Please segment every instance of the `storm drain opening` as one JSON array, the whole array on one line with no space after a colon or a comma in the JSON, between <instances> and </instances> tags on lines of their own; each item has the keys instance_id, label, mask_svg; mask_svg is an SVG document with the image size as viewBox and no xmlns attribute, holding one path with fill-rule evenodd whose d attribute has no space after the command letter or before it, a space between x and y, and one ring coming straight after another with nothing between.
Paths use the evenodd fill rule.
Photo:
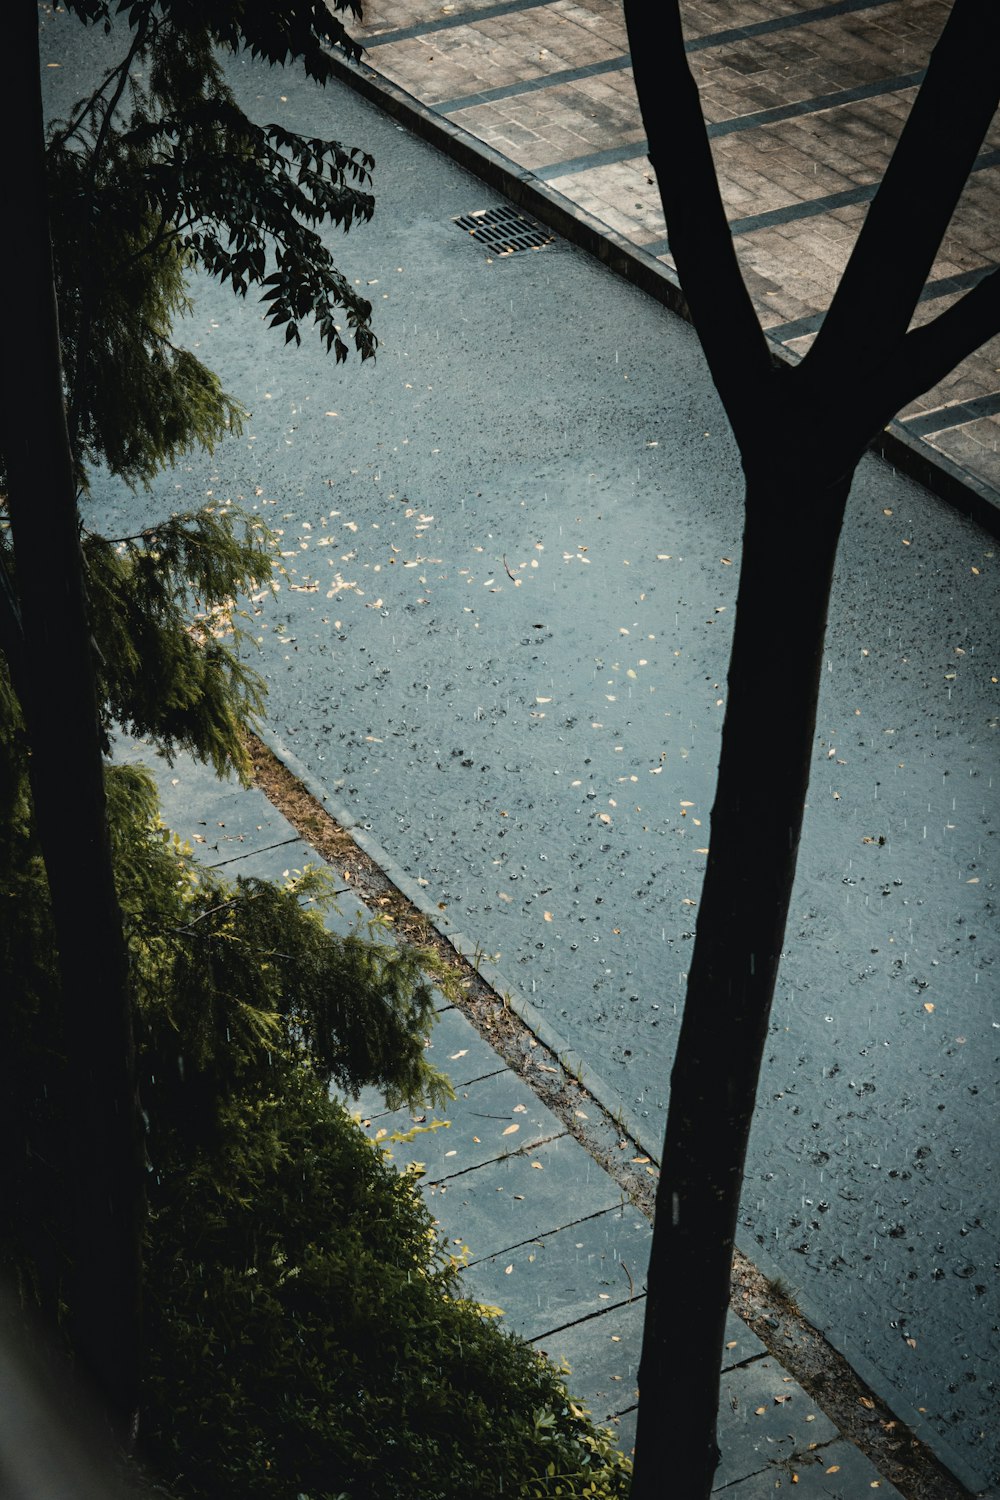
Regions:
<instances>
[{"instance_id":1,"label":"storm drain opening","mask_svg":"<svg viewBox=\"0 0 1000 1500\"><path fill-rule=\"evenodd\" d=\"M488 252L503 256L530 249L539 249L553 242L557 236L553 232L512 206L504 206L474 212L454 218L453 223L476 239Z\"/></svg>"}]
</instances>

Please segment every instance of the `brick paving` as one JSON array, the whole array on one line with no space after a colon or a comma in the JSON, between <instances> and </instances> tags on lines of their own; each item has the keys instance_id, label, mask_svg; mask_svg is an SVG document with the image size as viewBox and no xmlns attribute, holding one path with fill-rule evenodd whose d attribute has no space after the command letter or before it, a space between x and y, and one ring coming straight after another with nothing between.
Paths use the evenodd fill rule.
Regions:
<instances>
[{"instance_id":1,"label":"brick paving","mask_svg":"<svg viewBox=\"0 0 1000 1500\"><path fill-rule=\"evenodd\" d=\"M922 70L950 9L949 0L844 0L830 4L796 5L781 0L681 0L690 64L699 85L721 186L743 272L765 330L795 356L808 350L917 89ZM482 0L368 0L364 25L355 28L370 68L541 181L625 239L672 267L659 200L647 158L619 0L511 0L498 4ZM899 415L898 424L933 454L943 455L993 496L1000 496L1000 341L997 337ZM931 273L915 323L939 314L997 259L1000 230L1000 118L994 122Z\"/></svg>"}]
</instances>

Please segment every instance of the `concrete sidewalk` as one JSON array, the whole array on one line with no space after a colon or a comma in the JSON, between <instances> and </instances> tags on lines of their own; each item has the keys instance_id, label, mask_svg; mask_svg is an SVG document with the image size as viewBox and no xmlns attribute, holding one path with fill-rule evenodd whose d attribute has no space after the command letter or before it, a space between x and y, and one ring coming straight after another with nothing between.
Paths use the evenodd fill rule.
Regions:
<instances>
[{"instance_id":1,"label":"concrete sidewalk","mask_svg":"<svg viewBox=\"0 0 1000 1500\"><path fill-rule=\"evenodd\" d=\"M434 1117L402 1110L391 1115L375 1090L350 1103L373 1138L386 1142L400 1167L418 1159L424 1166L423 1190L445 1238L469 1257L464 1279L470 1297L503 1309L507 1326L570 1368L569 1386L600 1423L612 1426L627 1450L634 1440L638 1364L651 1225L617 1184L457 1009L443 1001L428 1052L456 1087L456 1100L436 1117L448 1123L404 1143L390 1143L391 1136ZM797 1495L852 1500L872 1492L901 1500L900 1493L839 1430L743 1321L729 1313L719 1426L722 1455L715 1486L733 1500L759 1500L795 1483ZM229 874L280 880L289 870L322 861L260 792L217 781L212 772L181 756L171 769L148 746L121 741L117 758L147 765L158 781L164 818L204 862ZM329 926L344 933L372 915L352 891L343 886Z\"/></svg>"},{"instance_id":2,"label":"concrete sidewalk","mask_svg":"<svg viewBox=\"0 0 1000 1500\"><path fill-rule=\"evenodd\" d=\"M913 99L932 47L951 8L946 0L851 0L791 7L774 0L681 1L690 63L701 92L721 186L745 280L770 341L793 359L804 354L812 341ZM361 66L337 61L339 74L498 189L671 305L678 305L675 276L637 105L621 6L612 0L453 0L367 0L364 24L350 28L368 50ZM891 462L995 531L1000 525L1000 339L994 339L901 413L877 444ZM932 271L914 321L925 321L947 309L996 264L1000 200L1000 124L995 119Z\"/></svg>"}]
</instances>

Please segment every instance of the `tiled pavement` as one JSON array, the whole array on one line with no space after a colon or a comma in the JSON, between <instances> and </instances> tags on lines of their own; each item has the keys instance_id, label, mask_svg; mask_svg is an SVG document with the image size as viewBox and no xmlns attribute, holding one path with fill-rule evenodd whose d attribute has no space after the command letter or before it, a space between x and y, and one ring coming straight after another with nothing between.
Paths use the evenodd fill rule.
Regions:
<instances>
[{"instance_id":1,"label":"tiled pavement","mask_svg":"<svg viewBox=\"0 0 1000 1500\"><path fill-rule=\"evenodd\" d=\"M505 1312L506 1325L570 1368L569 1388L630 1449L635 1434L636 1381L651 1225L610 1176L477 1032L466 1017L443 1000L429 1055L451 1077L457 1099L434 1116L389 1111L373 1089L351 1102L372 1137L386 1144L398 1166L415 1160L424 1164L423 1188L441 1232L457 1251L467 1246L467 1294ZM873 1493L900 1500L899 1493L833 1423L746 1325L730 1312L724 1356L719 1435L722 1457L715 1485L730 1500L761 1500L795 1484L797 1496L851 1500ZM318 858L260 792L217 781L213 773L182 755L171 769L144 745L122 740L116 747L116 758L147 764L158 782L164 819L206 863L239 874L275 879ZM327 925L345 932L369 914L355 895L344 889ZM408 1142L390 1137L409 1134L416 1123L425 1127Z\"/></svg>"},{"instance_id":2,"label":"tiled pavement","mask_svg":"<svg viewBox=\"0 0 1000 1500\"><path fill-rule=\"evenodd\" d=\"M739 259L765 330L793 356L808 349L916 91L923 68L950 9L949 0L845 0L821 5L778 0L680 0L690 63L699 86ZM367 48L365 67L413 97L448 131L457 126L506 160L515 178L544 184L624 245L671 267L664 222L649 163L631 73L620 0L366 0L364 24L351 29ZM940 474L959 473L986 502L1000 505L1000 339L993 340L902 414L892 430L908 434L922 476L921 458L931 458ZM995 120L934 266L916 322L943 311L997 261L1000 238L1000 119Z\"/></svg>"}]
</instances>

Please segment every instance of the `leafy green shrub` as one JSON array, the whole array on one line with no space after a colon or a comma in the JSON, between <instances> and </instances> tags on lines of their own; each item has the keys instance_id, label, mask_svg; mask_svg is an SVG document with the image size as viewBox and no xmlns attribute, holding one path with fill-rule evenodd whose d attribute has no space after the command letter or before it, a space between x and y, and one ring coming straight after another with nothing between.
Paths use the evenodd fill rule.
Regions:
<instances>
[{"instance_id":1,"label":"leafy green shrub","mask_svg":"<svg viewBox=\"0 0 1000 1500\"><path fill-rule=\"evenodd\" d=\"M147 1361L142 1429L146 1462L183 1500L409 1500L477 1496L625 1496L628 1465L568 1395L554 1367L462 1296L458 1266L439 1241L413 1173L401 1174L331 1096L331 1083L347 1091L374 1082L394 1101L445 1100L450 1089L425 1060L424 1039L433 1021L433 994L420 955L406 948L328 934L321 919L330 883L310 870L279 886L253 880L230 881L202 868L156 818L156 794L145 772L119 767L108 778L117 871L131 954L141 1095L147 1119L149 1221L145 1249ZM59 1072L59 1029L37 1022L51 1012L55 978L44 875L27 818L7 824L12 862L0 905L0 957L14 982L0 1022L4 1091L6 1229L0 1234L0 1256L28 1291L39 1255L59 1253L61 1193L48 1165L69 1122L45 1081Z\"/></svg>"},{"instance_id":2,"label":"leafy green shrub","mask_svg":"<svg viewBox=\"0 0 1000 1500\"><path fill-rule=\"evenodd\" d=\"M305 1067L282 1090L231 1100L215 1148L172 1161L155 1192L148 1273L150 1367L143 1427L150 1460L180 1495L363 1500L447 1500L470 1497L627 1494L627 1464L570 1399L554 1368L522 1342L503 1332L477 1304L462 1299L456 1265L439 1244L412 1174L399 1174Z\"/></svg>"}]
</instances>

